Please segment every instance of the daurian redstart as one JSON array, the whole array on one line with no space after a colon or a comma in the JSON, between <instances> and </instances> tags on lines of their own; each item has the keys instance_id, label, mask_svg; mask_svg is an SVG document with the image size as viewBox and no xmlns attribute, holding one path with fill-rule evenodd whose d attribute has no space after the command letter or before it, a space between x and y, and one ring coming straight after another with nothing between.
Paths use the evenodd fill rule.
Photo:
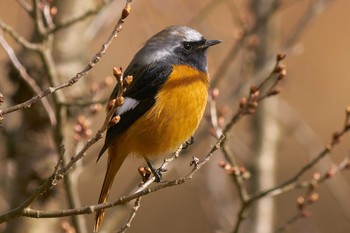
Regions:
<instances>
[{"instance_id":1,"label":"daurian redstart","mask_svg":"<svg viewBox=\"0 0 350 233\"><path fill-rule=\"evenodd\" d=\"M132 154L143 156L149 162L148 158L159 156L175 151L182 143L191 137L201 121L206 105L208 94L209 79L206 54L207 48L222 42L218 40L206 40L200 33L193 29L185 26L170 26L151 37L136 54L123 74L133 76L133 81L124 94L124 104L114 114L121 117L118 123L108 128L104 145L99 153L98 160L108 148L108 160L107 169L98 203L106 203L115 176L127 156ZM98 231L102 223L104 215L104 209L96 212L94 230ZM116 87L109 98L113 99L117 97L118 87Z\"/></svg>"}]
</instances>

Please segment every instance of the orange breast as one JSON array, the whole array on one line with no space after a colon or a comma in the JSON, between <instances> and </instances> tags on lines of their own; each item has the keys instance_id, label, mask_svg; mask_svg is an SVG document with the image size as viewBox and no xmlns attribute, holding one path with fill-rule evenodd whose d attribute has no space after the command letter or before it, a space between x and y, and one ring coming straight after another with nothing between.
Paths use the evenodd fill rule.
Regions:
<instances>
[{"instance_id":1,"label":"orange breast","mask_svg":"<svg viewBox=\"0 0 350 233\"><path fill-rule=\"evenodd\" d=\"M178 65L173 67L173 71L157 95L155 105L146 113L135 122L120 138L119 143L123 143L130 150L129 153L134 153L139 155L156 156L164 154L175 150L181 143L190 138L198 126L205 110L208 94L209 79L207 74L185 65Z\"/></svg>"}]
</instances>

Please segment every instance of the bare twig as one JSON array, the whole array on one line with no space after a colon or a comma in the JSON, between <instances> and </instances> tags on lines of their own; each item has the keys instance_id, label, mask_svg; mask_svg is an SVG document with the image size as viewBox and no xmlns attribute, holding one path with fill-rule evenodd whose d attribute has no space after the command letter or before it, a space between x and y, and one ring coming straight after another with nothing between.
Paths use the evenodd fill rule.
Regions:
<instances>
[{"instance_id":1,"label":"bare twig","mask_svg":"<svg viewBox=\"0 0 350 233\"><path fill-rule=\"evenodd\" d=\"M293 46L297 41L300 37L300 36L311 22L327 8L329 4L330 4L335 1L327 0L315 0L317 1L312 1L312 2L307 10L299 20L289 34L290 35L285 41L283 46L285 49L283 50L286 50Z\"/></svg>"},{"instance_id":2,"label":"bare twig","mask_svg":"<svg viewBox=\"0 0 350 233\"><path fill-rule=\"evenodd\" d=\"M90 214L99 210L113 207L118 205L122 205L130 201L139 197L144 196L162 189L176 185L179 185L193 178L197 171L210 160L211 156L219 149L225 137L222 135L204 158L193 167L192 171L187 174L186 176L178 178L174 180L165 182L165 183L146 189L140 191L129 195L120 197L119 199L113 202L106 202L106 203L88 206L76 209L59 210L51 211L34 210L27 207L38 197L32 195L28 200L19 207L15 209L4 215L0 216L0 223L7 221L10 219L20 216L24 216L34 218L51 218L71 216L73 215ZM55 174L50 177L49 181L45 183L36 191L36 195L39 195L46 190L53 187L64 175L70 167L72 163L73 164L79 159L80 153L84 153L81 151L77 157L73 157L70 163L60 170ZM107 127L108 122L105 126Z\"/></svg>"},{"instance_id":3,"label":"bare twig","mask_svg":"<svg viewBox=\"0 0 350 233\"><path fill-rule=\"evenodd\" d=\"M283 225L278 228L275 232L278 233L283 232L287 230L301 218L304 217L303 213L301 212L299 212L292 217Z\"/></svg>"},{"instance_id":4,"label":"bare twig","mask_svg":"<svg viewBox=\"0 0 350 233\"><path fill-rule=\"evenodd\" d=\"M225 134L232 129L233 125L235 125L240 118L245 115L254 113L258 105L258 102L265 98L279 93L279 91L275 89L276 85L284 78L286 74L286 70L284 66L280 65L280 62L285 58L285 54L278 54L276 58L276 62L275 66L269 76L262 81L258 86L251 86L250 94L248 98L242 98L240 102L240 106L237 112L233 116L224 129L223 132ZM273 85L269 85L271 80L273 81Z\"/></svg>"},{"instance_id":5,"label":"bare twig","mask_svg":"<svg viewBox=\"0 0 350 233\"><path fill-rule=\"evenodd\" d=\"M76 162L84 156L86 151L98 140L102 137L102 133L107 129L110 122L110 118L116 110L112 107L107 115L103 125L93 138L90 139L76 156L72 157L70 162L64 167L51 176L48 181L43 184L32 196L19 207L0 217L0 223L19 216L23 216L35 218L51 218L85 214L89 214L105 208L110 208L114 206L124 204L134 199L165 188L184 183L192 178L200 168L208 162L214 153L216 151L221 147L226 138L226 134L222 134L218 139L216 143L202 160L196 159L190 164L193 164L193 169L185 176L158 185L147 189L144 187L139 191L126 196L121 197L116 201L74 209L48 211L34 210L27 207L40 196L39 195L55 186L55 185L68 171ZM256 91L251 91L251 96L248 102L250 103L240 104L239 112L232 118L230 123L226 126L224 132L228 132L241 116L253 113L250 111L258 106L250 105L255 101L260 101L265 98L258 99L257 89ZM165 168L168 163L176 158L182 147L180 147L173 157L164 161L161 167ZM113 71L118 73L117 70Z\"/></svg>"},{"instance_id":6,"label":"bare twig","mask_svg":"<svg viewBox=\"0 0 350 233\"><path fill-rule=\"evenodd\" d=\"M11 107L0 110L0 116L3 116L11 112L16 111L23 108L29 108L33 104L34 104L41 99L57 91L62 89L73 85L77 82L83 77L87 75L92 68L98 63L106 52L109 46L112 42L114 38L116 38L118 34L122 29L122 25L129 14L130 13L132 0L127 0L126 6L124 8L122 12L122 16L121 16L107 40L102 46L100 50L94 55L86 67L69 80L56 86L48 88L39 94L24 102ZM0 27L2 27L2 22L0 19ZM36 50L38 48L35 46Z\"/></svg>"},{"instance_id":7,"label":"bare twig","mask_svg":"<svg viewBox=\"0 0 350 233\"><path fill-rule=\"evenodd\" d=\"M243 44L248 36L249 36L256 31L262 26L260 25L266 25L266 23L271 16L279 9L280 5L279 1L274 1L276 2L270 10L264 16L259 19L259 23L256 23L251 29L245 28L242 27L242 32L237 42L233 45L221 64L214 76L213 75L214 79L212 79L212 86L217 87L222 80L225 76L225 75L228 71L231 65L233 60L236 58L240 51Z\"/></svg>"},{"instance_id":8,"label":"bare twig","mask_svg":"<svg viewBox=\"0 0 350 233\"><path fill-rule=\"evenodd\" d=\"M0 223L7 221L10 219L23 215L25 213L34 213L28 206L37 199L41 195L54 187L66 174L73 166L77 161L83 158L86 154L87 150L99 140L102 138L102 133L107 129L110 124L110 119L115 111L114 106L108 113L102 126L93 137L89 140L87 142L79 152L75 156L71 157L71 160L63 167L59 169L55 169L55 171L44 184L43 184L26 200L18 207L1 216L0 217ZM89 211L86 208L85 211ZM37 211L33 211L37 213Z\"/></svg>"},{"instance_id":9,"label":"bare twig","mask_svg":"<svg viewBox=\"0 0 350 233\"><path fill-rule=\"evenodd\" d=\"M25 0L17 0L18 4L28 13L31 14L33 10L32 6Z\"/></svg>"},{"instance_id":10,"label":"bare twig","mask_svg":"<svg viewBox=\"0 0 350 233\"><path fill-rule=\"evenodd\" d=\"M301 168L294 176L283 183L277 186L267 190L256 193L258 194L249 195L247 199L243 202L239 212L235 227L233 232L238 232L242 222L246 217L247 212L254 202L264 197L269 196L274 196L279 195L298 188L308 188L312 185L323 182L330 177L329 172L322 177L315 181L300 182L299 179L317 163L323 158L330 153L330 152L335 146L341 142L341 137L345 135L350 129L350 124L349 120L350 116L350 108L346 108L346 113L345 122L341 131L334 133L331 142L312 160ZM345 158L336 169L331 170L331 174L333 175L337 172L343 170L349 166L349 162L348 158ZM245 190L241 188L237 190Z\"/></svg>"},{"instance_id":11,"label":"bare twig","mask_svg":"<svg viewBox=\"0 0 350 233\"><path fill-rule=\"evenodd\" d=\"M212 91L211 95L209 95L209 100L210 118L210 122L215 132L215 136L218 137L222 134L222 127L221 127L219 122L218 117L217 107L216 98L219 92L219 90L215 88Z\"/></svg>"},{"instance_id":12,"label":"bare twig","mask_svg":"<svg viewBox=\"0 0 350 233\"><path fill-rule=\"evenodd\" d=\"M41 4L40 0L32 0L33 4L33 13L34 23L35 29L39 36L41 36L45 34L46 30L46 28L43 21L42 8L43 7Z\"/></svg>"},{"instance_id":13,"label":"bare twig","mask_svg":"<svg viewBox=\"0 0 350 233\"><path fill-rule=\"evenodd\" d=\"M313 159L308 163L303 166L296 174L286 181L281 184L277 186L259 193L251 196L252 199L257 199L266 196L275 195L291 190L302 176L303 175L312 168L323 158L329 154L333 148L341 142L341 137L343 136L350 131L350 121L349 123L350 108L347 108L346 113L346 115L343 127L340 131L341 132L335 132L329 144L325 146L325 148Z\"/></svg>"},{"instance_id":14,"label":"bare twig","mask_svg":"<svg viewBox=\"0 0 350 233\"><path fill-rule=\"evenodd\" d=\"M284 66L279 63L286 57L282 54L278 54L276 58L276 63L271 73L257 86L252 86L248 98L243 97L240 102L240 106L236 113L232 116L230 120L222 131L225 136L232 128L244 115L248 115L254 113L260 101L268 97L280 93L276 87L281 80L286 76L286 70ZM239 166L232 155L230 151L227 147L224 140L221 149L230 167L234 169L233 176L234 182L238 190L239 194L242 203L242 208L250 203L244 204L249 201L249 196L245 186L239 170L238 171ZM244 209L240 215L243 220ZM238 231L239 226L236 225ZM237 223L240 224L239 220Z\"/></svg>"},{"instance_id":15,"label":"bare twig","mask_svg":"<svg viewBox=\"0 0 350 233\"><path fill-rule=\"evenodd\" d=\"M9 45L3 36L0 28L0 44L6 52L12 63L22 78L37 95L40 94L41 90L40 88L35 81L27 72L24 66L21 64L13 50ZM47 99L42 99L42 103L47 113L51 123L51 125L55 126L57 121L56 120L55 114L53 109Z\"/></svg>"},{"instance_id":16,"label":"bare twig","mask_svg":"<svg viewBox=\"0 0 350 233\"><path fill-rule=\"evenodd\" d=\"M142 197L138 197L137 199L136 197L136 200L129 217L126 223L117 233L123 233L127 231L127 228L128 230L131 226L131 223L135 217L138 210L140 206L141 198Z\"/></svg>"},{"instance_id":17,"label":"bare twig","mask_svg":"<svg viewBox=\"0 0 350 233\"><path fill-rule=\"evenodd\" d=\"M54 28L54 24L51 13L51 9L50 2L52 1L46 0L42 0L43 9L42 10L46 25L47 25L49 29L50 29Z\"/></svg>"},{"instance_id":18,"label":"bare twig","mask_svg":"<svg viewBox=\"0 0 350 233\"><path fill-rule=\"evenodd\" d=\"M103 0L102 2L93 9L87 11L81 15L68 20L57 25L46 32L47 34L51 34L56 32L62 29L66 28L75 24L76 23L86 19L87 18L93 16L97 14L105 7L114 0Z\"/></svg>"},{"instance_id":19,"label":"bare twig","mask_svg":"<svg viewBox=\"0 0 350 233\"><path fill-rule=\"evenodd\" d=\"M283 224L277 228L276 233L283 232L287 230L300 219L305 218L310 216L310 212L305 208L313 204L318 200L319 196L315 190L319 184L323 183L339 173L350 168L350 161L348 157L344 158L338 165L333 165L322 175L315 173L313 179L309 181L299 182L301 183L295 183L291 190L294 190L298 188L307 188L306 197L301 197L301 196L297 198L298 212Z\"/></svg>"},{"instance_id":20,"label":"bare twig","mask_svg":"<svg viewBox=\"0 0 350 233\"><path fill-rule=\"evenodd\" d=\"M101 127L93 137L89 140L87 142L79 152L74 156L71 159L64 167L54 172L45 183L44 183L28 198L21 205L5 214L0 217L0 222L4 222L12 218L20 216L24 212L29 209L28 206L44 193L51 189L56 185L58 181L62 179L75 163L86 155L86 151L95 143L102 138L102 133L107 129L110 122L110 119L114 112L109 112L106 117L105 121ZM30 107L30 105L36 102L40 99L56 91L61 89L72 85L78 81L82 77L88 73L101 58L105 53L108 47L112 41L117 35L121 29L122 25L129 14L131 10L131 6L132 0L127 0L121 16L118 22L112 32L110 36L107 40L103 45L101 49L92 59L85 69L77 74L71 79L69 81L52 88L52 86L38 95L27 101L18 105L2 110L0 110L0 116L19 109L26 107Z\"/></svg>"},{"instance_id":21,"label":"bare twig","mask_svg":"<svg viewBox=\"0 0 350 233\"><path fill-rule=\"evenodd\" d=\"M119 1L111 0L108 7L103 7L98 14L96 14L94 18L91 21L85 31L83 36L88 41L92 41L98 35L103 31L113 22L114 22L117 16L115 13L115 9L118 9L122 3Z\"/></svg>"},{"instance_id":22,"label":"bare twig","mask_svg":"<svg viewBox=\"0 0 350 233\"><path fill-rule=\"evenodd\" d=\"M250 87L250 93L248 98L243 97L240 102L240 106L237 112L233 115L231 119L224 129L222 134L226 135L242 116L255 113L256 109L260 102L266 98L274 95L279 93L279 90L275 88L281 80L286 76L286 70L284 66L279 63L286 57L282 54L278 54L276 58L276 62L274 67L271 73L258 85ZM237 170L239 166L230 152L226 146L224 141L221 149L230 164L232 168L236 169L233 173L232 176L235 184L238 191L241 202L241 207L238 214L238 218L234 227L233 232L238 232L240 228L241 224L246 217L248 210L252 203L252 201L248 193L246 188L242 177L239 170Z\"/></svg>"},{"instance_id":23,"label":"bare twig","mask_svg":"<svg viewBox=\"0 0 350 233\"><path fill-rule=\"evenodd\" d=\"M37 51L40 49L41 45L39 44L32 43L28 41L23 37L16 32L13 28L5 23L0 19L0 28L4 30L3 31L7 33L19 44L28 50Z\"/></svg>"}]
</instances>

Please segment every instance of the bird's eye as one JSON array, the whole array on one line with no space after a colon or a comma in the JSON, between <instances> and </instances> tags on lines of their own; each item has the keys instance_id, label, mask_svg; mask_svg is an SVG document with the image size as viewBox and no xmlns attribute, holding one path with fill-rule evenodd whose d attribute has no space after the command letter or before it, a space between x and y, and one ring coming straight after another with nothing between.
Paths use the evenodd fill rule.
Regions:
<instances>
[{"instance_id":1,"label":"bird's eye","mask_svg":"<svg viewBox=\"0 0 350 233\"><path fill-rule=\"evenodd\" d=\"M185 49L188 50L190 50L192 46L191 43L187 42L183 42L185 43L183 44Z\"/></svg>"}]
</instances>

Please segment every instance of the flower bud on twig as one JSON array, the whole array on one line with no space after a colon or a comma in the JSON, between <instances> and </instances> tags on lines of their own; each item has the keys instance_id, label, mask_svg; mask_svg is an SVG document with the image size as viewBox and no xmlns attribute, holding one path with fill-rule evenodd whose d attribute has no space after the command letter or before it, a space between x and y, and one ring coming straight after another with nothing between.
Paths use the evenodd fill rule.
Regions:
<instances>
[{"instance_id":1,"label":"flower bud on twig","mask_svg":"<svg viewBox=\"0 0 350 233\"><path fill-rule=\"evenodd\" d=\"M304 197L300 196L297 198L297 205L300 210L304 208L305 204L305 201Z\"/></svg>"},{"instance_id":2,"label":"flower bud on twig","mask_svg":"<svg viewBox=\"0 0 350 233\"><path fill-rule=\"evenodd\" d=\"M277 54L276 58L277 62L279 62L283 60L284 58L285 60L286 54L280 53L278 54Z\"/></svg>"},{"instance_id":3,"label":"flower bud on twig","mask_svg":"<svg viewBox=\"0 0 350 233\"><path fill-rule=\"evenodd\" d=\"M133 76L129 75L128 76L124 78L123 83L124 86L126 87L130 86L133 80Z\"/></svg>"},{"instance_id":4,"label":"flower bud on twig","mask_svg":"<svg viewBox=\"0 0 350 233\"><path fill-rule=\"evenodd\" d=\"M113 74L116 79L117 77L117 81L119 81L119 79L122 75L123 74L122 67L117 68L119 67L113 67Z\"/></svg>"},{"instance_id":5,"label":"flower bud on twig","mask_svg":"<svg viewBox=\"0 0 350 233\"><path fill-rule=\"evenodd\" d=\"M121 118L118 114L117 116L114 116L110 121L108 125L110 127L116 124L120 121Z\"/></svg>"}]
</instances>

